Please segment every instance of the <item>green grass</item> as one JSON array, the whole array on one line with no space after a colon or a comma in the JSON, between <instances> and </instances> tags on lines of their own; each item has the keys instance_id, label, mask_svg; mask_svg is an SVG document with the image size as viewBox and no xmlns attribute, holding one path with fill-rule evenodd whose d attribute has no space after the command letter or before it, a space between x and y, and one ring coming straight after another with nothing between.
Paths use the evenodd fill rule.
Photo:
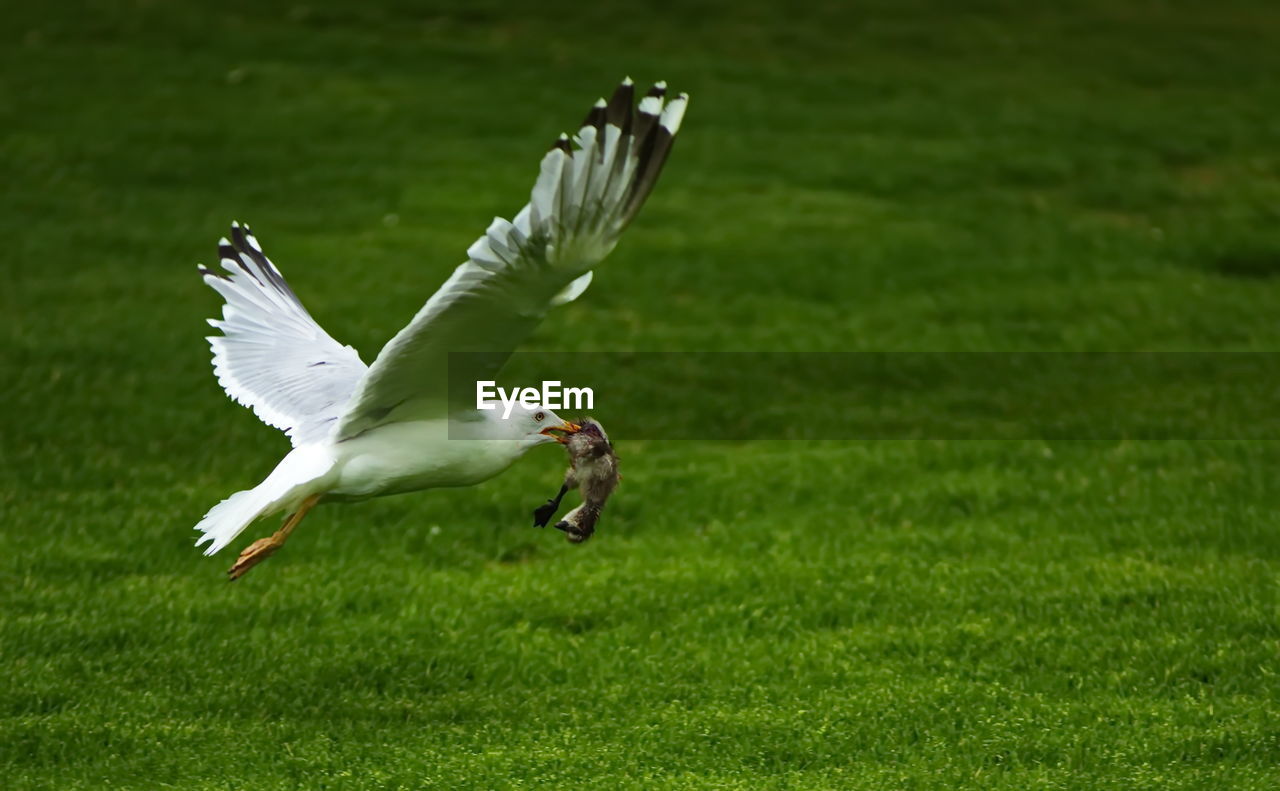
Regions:
<instances>
[{"instance_id":1,"label":"green grass","mask_svg":"<svg viewBox=\"0 0 1280 791\"><path fill-rule=\"evenodd\" d=\"M528 510L555 489L563 459L546 449L479 489L427 493L317 511L277 557L234 586L221 580L231 556L200 557L189 529L213 502L263 477L288 444L218 392L202 338L217 301L194 274L231 218L249 220L321 323L370 358L447 274L491 216L519 208L544 147L620 77L667 79L694 99L663 184L585 298L544 324L532 346L558 350L1273 350L1280 347L1279 13L1262 1L1108 3L930 2L817 3L784 12L768 3L599 4L518 13L497 3L153 3L116 1L9 7L0 50L0 389L0 761L6 789L688 788L795 789L1271 789L1280 785L1278 444L1259 442L623 442L625 480L596 538L580 548L526 526Z\"/></svg>"}]
</instances>

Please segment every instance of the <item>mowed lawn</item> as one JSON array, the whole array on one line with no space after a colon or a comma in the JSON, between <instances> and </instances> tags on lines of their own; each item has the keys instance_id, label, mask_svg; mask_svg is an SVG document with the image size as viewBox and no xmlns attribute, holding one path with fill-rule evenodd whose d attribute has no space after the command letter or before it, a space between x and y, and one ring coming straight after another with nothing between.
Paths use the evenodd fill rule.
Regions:
<instances>
[{"instance_id":1,"label":"mowed lawn","mask_svg":"<svg viewBox=\"0 0 1280 791\"><path fill-rule=\"evenodd\" d=\"M248 220L320 323L370 360L457 263L490 218L522 206L544 148L625 74L692 93L686 124L659 189L583 300L553 314L530 346L554 350L910 351L1280 350L1280 12L1267 2L950 2L613 4L515 10L498 3L120 2L10 4L0 54L0 785L7 789L1272 789L1280 787L1280 446L1267 442L622 441L624 481L595 539L580 547L528 526L528 511L556 489L564 457L545 447L482 488L417 494L315 512L281 553L235 585L222 577L234 553L203 559L190 529L210 505L266 475L288 443L219 392L203 338L218 301L195 275L232 219ZM654 413L699 406L646 404Z\"/></svg>"}]
</instances>

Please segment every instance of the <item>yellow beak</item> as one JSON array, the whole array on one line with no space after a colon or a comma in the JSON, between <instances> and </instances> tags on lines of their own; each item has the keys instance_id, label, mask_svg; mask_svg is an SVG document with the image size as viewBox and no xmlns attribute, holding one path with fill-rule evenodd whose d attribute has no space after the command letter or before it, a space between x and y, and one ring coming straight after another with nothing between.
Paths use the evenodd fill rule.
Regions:
<instances>
[{"instance_id":1,"label":"yellow beak","mask_svg":"<svg viewBox=\"0 0 1280 791\"><path fill-rule=\"evenodd\" d=\"M568 442L568 437L576 433L582 429L581 425L573 423L565 420L562 424L545 428L538 433L552 437L558 442L562 444ZM563 436L558 435L557 432L562 433Z\"/></svg>"}]
</instances>

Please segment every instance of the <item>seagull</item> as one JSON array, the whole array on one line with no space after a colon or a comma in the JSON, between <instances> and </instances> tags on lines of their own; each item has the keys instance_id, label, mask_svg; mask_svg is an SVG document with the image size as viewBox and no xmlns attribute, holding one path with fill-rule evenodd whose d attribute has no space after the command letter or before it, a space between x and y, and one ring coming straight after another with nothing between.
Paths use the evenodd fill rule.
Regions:
<instances>
[{"instance_id":1,"label":"seagull","mask_svg":"<svg viewBox=\"0 0 1280 791\"><path fill-rule=\"evenodd\" d=\"M278 550L308 512L320 503L350 501L426 489L474 485L498 475L536 445L564 441L581 427L545 409L517 404L505 419L499 410L459 409L449 394L448 378L490 379L550 309L575 300L590 286L594 268L609 254L654 187L670 151L689 99L686 93L668 99L665 82L656 83L636 104L634 84L628 77L610 97L596 101L573 140L562 133L544 157L528 203L509 221L498 217L467 251L467 258L367 367L354 348L338 343L310 315L246 224L236 223L218 245L222 273L200 266L201 278L223 297L222 318L208 321L221 334L209 338L216 377L228 396L289 436L293 448L258 486L231 495L208 511L196 527L207 556L222 550L255 521L280 513L288 514L280 530L246 547L228 573L233 581Z\"/></svg>"}]
</instances>

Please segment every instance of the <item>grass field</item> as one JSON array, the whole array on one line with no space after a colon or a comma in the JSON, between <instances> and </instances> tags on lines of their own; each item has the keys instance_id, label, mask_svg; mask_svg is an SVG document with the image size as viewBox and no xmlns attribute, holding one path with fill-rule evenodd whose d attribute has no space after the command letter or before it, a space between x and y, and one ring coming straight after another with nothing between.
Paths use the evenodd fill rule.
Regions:
<instances>
[{"instance_id":1,"label":"grass field","mask_svg":"<svg viewBox=\"0 0 1280 791\"><path fill-rule=\"evenodd\" d=\"M232 555L202 558L190 529L210 505L268 473L288 442L219 392L202 338L218 301L195 275L231 219L249 220L316 318L369 360L445 277L490 218L521 206L544 147L624 74L690 91L694 100L662 185L585 297L544 324L532 346L560 350L896 351L1278 350L1280 338L1280 11L1258 2L905 2L835 3L598 3L515 12L498 3L117 2L7 7L0 58L0 393L0 785L7 789L1162 789L1280 788L1279 444L1262 442L661 442L622 443L625 480L596 539L579 548L527 526L527 511L555 490L563 457L546 448L482 487L319 509L278 556L234 586L222 580Z\"/></svg>"}]
</instances>

